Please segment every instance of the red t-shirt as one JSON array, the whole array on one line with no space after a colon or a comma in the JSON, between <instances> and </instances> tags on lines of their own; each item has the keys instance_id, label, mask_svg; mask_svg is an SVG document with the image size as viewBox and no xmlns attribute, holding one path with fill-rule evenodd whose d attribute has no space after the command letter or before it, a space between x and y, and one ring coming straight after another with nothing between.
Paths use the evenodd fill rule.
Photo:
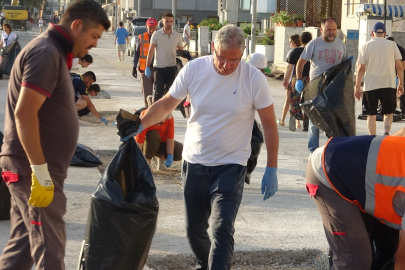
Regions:
<instances>
[{"instance_id":1,"label":"red t-shirt","mask_svg":"<svg viewBox=\"0 0 405 270\"><path fill-rule=\"evenodd\" d=\"M167 139L174 139L174 119L172 116L171 119L166 119L164 123L162 124L157 124L153 125L148 128L145 129L135 137L136 142L142 144L144 143L145 139L146 133L151 130L155 130L159 133L161 140L161 142L166 142ZM145 114L147 110L144 110L141 114L142 117Z\"/></svg>"}]
</instances>

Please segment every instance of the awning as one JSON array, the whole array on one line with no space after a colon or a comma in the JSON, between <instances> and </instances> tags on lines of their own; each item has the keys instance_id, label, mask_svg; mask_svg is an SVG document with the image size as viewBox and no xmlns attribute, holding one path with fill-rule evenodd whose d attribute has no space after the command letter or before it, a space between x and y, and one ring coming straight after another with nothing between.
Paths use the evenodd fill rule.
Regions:
<instances>
[{"instance_id":1,"label":"awning","mask_svg":"<svg viewBox=\"0 0 405 270\"><path fill-rule=\"evenodd\" d=\"M356 12L357 16L363 15L365 13L369 13L370 15L377 16L384 16L384 4L360 4L357 9ZM388 19L389 17L404 18L405 16L405 5L401 5L388 4L386 5L387 15Z\"/></svg>"}]
</instances>

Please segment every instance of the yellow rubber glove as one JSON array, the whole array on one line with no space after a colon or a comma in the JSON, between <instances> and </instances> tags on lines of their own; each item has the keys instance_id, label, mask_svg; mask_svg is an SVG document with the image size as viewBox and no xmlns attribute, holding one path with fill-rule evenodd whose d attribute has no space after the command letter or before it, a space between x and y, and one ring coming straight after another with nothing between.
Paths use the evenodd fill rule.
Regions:
<instances>
[{"instance_id":1,"label":"yellow rubber glove","mask_svg":"<svg viewBox=\"0 0 405 270\"><path fill-rule=\"evenodd\" d=\"M31 180L32 178L31 194L28 203L33 206L38 207L46 207L52 202L54 194L54 186L48 170L47 163L40 165L31 165L32 171Z\"/></svg>"}]
</instances>

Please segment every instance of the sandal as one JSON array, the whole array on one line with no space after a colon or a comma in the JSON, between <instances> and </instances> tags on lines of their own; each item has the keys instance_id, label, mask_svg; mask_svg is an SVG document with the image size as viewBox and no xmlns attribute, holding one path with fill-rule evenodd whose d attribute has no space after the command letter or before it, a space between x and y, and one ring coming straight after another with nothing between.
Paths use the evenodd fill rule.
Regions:
<instances>
[{"instance_id":1,"label":"sandal","mask_svg":"<svg viewBox=\"0 0 405 270\"><path fill-rule=\"evenodd\" d=\"M278 125L285 126L285 123L282 123L280 118L279 120L278 118L277 123L280 124Z\"/></svg>"}]
</instances>

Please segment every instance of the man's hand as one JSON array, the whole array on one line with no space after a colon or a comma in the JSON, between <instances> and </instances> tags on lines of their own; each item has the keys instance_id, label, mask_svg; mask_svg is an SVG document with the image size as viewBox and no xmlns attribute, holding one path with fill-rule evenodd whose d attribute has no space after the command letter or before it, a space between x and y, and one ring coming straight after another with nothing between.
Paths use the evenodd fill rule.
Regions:
<instances>
[{"instance_id":1,"label":"man's hand","mask_svg":"<svg viewBox=\"0 0 405 270\"><path fill-rule=\"evenodd\" d=\"M171 167L173 162L173 154L169 154L168 156L167 154L167 158L165 162L165 166L167 167Z\"/></svg>"},{"instance_id":2,"label":"man's hand","mask_svg":"<svg viewBox=\"0 0 405 270\"><path fill-rule=\"evenodd\" d=\"M138 68L134 67L133 68L132 74L134 78L137 78L137 69Z\"/></svg>"},{"instance_id":3,"label":"man's hand","mask_svg":"<svg viewBox=\"0 0 405 270\"><path fill-rule=\"evenodd\" d=\"M285 78L284 77L283 84L284 87L287 91L288 89L288 87L289 83L287 79Z\"/></svg>"},{"instance_id":4,"label":"man's hand","mask_svg":"<svg viewBox=\"0 0 405 270\"><path fill-rule=\"evenodd\" d=\"M275 194L277 192L278 188L278 181L276 171L277 173L277 168L274 168L266 167L266 170L264 176L263 174L262 185L261 194L265 194L264 195L263 201L269 198Z\"/></svg>"},{"instance_id":5,"label":"man's hand","mask_svg":"<svg viewBox=\"0 0 405 270\"><path fill-rule=\"evenodd\" d=\"M302 91L304 86L303 87L303 83L302 79L297 79L299 80L296 80L295 87L295 89L300 95Z\"/></svg>"},{"instance_id":6,"label":"man's hand","mask_svg":"<svg viewBox=\"0 0 405 270\"><path fill-rule=\"evenodd\" d=\"M134 132L123 138L124 137L120 137L120 141L123 142L124 142L135 136L143 131L143 125L141 124L139 124L138 130L135 132Z\"/></svg>"},{"instance_id":7,"label":"man's hand","mask_svg":"<svg viewBox=\"0 0 405 270\"><path fill-rule=\"evenodd\" d=\"M145 70L145 77L146 75L149 79L151 76L151 72L150 67L146 67Z\"/></svg>"},{"instance_id":8,"label":"man's hand","mask_svg":"<svg viewBox=\"0 0 405 270\"><path fill-rule=\"evenodd\" d=\"M101 121L106 125L108 125L108 121L103 117L100 117L99 121L100 120Z\"/></svg>"},{"instance_id":9,"label":"man's hand","mask_svg":"<svg viewBox=\"0 0 405 270\"><path fill-rule=\"evenodd\" d=\"M35 207L46 207L52 202L54 194L54 186L48 170L47 163L40 165L31 165L32 171L31 177L32 179L31 194L28 201L29 204Z\"/></svg>"},{"instance_id":10,"label":"man's hand","mask_svg":"<svg viewBox=\"0 0 405 270\"><path fill-rule=\"evenodd\" d=\"M399 84L398 83L397 92L397 96L399 97L403 95L404 93L404 89L403 85Z\"/></svg>"},{"instance_id":11,"label":"man's hand","mask_svg":"<svg viewBox=\"0 0 405 270\"><path fill-rule=\"evenodd\" d=\"M356 85L355 88L355 92L354 94L356 99L359 100L360 100L362 96L361 87Z\"/></svg>"}]
</instances>

